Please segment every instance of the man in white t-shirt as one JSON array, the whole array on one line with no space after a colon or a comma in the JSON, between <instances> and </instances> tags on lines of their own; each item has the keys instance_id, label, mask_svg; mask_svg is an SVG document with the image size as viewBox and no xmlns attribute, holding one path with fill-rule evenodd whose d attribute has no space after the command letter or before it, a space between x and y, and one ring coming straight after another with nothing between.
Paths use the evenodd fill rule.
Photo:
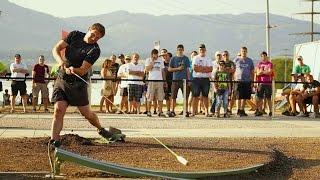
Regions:
<instances>
[{"instance_id":1,"label":"man in white t-shirt","mask_svg":"<svg viewBox=\"0 0 320 180\"><path fill-rule=\"evenodd\" d=\"M16 97L19 91L22 99L23 109L24 114L26 111L26 106L27 102L26 95L26 86L25 79L21 79L26 77L24 76L28 73L27 66L25 63L21 62L22 61L21 56L20 54L16 54L15 57L15 62L10 65L11 77L14 78L20 78L20 79L12 79L11 89L12 89L11 107L11 111L9 112L13 113L15 111L15 107Z\"/></svg>"},{"instance_id":2,"label":"man in white t-shirt","mask_svg":"<svg viewBox=\"0 0 320 180\"><path fill-rule=\"evenodd\" d=\"M143 64L139 64L139 55L136 53L135 52L132 56L131 64L130 62L128 65L128 79L131 80L142 80L140 81L130 81L128 82L129 86L129 97L130 107L132 107L132 105L134 109L134 113L140 114L140 99L142 98L143 88L144 66Z\"/></svg>"},{"instance_id":3,"label":"man in white t-shirt","mask_svg":"<svg viewBox=\"0 0 320 180\"><path fill-rule=\"evenodd\" d=\"M130 56L126 55L125 58L125 64L122 64L119 68L117 75L119 77L122 79L124 79L125 81L121 81L120 84L120 95L122 98L121 97L120 110L122 110L117 113L122 115L124 107L125 109L124 113L128 113L129 109L128 102L128 80L127 82L126 80L128 77L128 64L129 64L131 60Z\"/></svg>"},{"instance_id":4,"label":"man in white t-shirt","mask_svg":"<svg viewBox=\"0 0 320 180\"><path fill-rule=\"evenodd\" d=\"M160 81L150 81L148 82L147 97L148 109L147 116L151 117L151 111L150 113L152 99L153 101L155 98L158 102L158 116L163 117L165 117L164 112L163 114L162 108L164 96L164 86L166 86L166 82ZM157 49L153 49L151 52L151 57L147 59L146 58L145 67L145 71L149 73L148 78L148 80L165 80L164 63L162 59L158 56L159 53Z\"/></svg>"},{"instance_id":5,"label":"man in white t-shirt","mask_svg":"<svg viewBox=\"0 0 320 180\"><path fill-rule=\"evenodd\" d=\"M211 77L211 73L213 68L212 60L208 57L206 55L206 48L204 44L200 44L199 49L199 55L198 55L194 57L192 66L193 72L192 92L193 98L194 96L193 107L193 112L192 117L193 115L194 117L196 108L198 105L200 93L202 94L203 100L205 107L206 116L210 118L210 115L208 109L208 105L209 105L208 101L208 97L210 86L210 82L209 78Z\"/></svg>"}]
</instances>

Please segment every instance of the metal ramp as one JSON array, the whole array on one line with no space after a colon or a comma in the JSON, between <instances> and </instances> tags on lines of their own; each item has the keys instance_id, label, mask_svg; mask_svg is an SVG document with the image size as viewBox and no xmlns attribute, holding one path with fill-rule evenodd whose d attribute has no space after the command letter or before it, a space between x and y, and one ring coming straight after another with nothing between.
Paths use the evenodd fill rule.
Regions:
<instances>
[{"instance_id":1,"label":"metal ramp","mask_svg":"<svg viewBox=\"0 0 320 180\"><path fill-rule=\"evenodd\" d=\"M83 166L95 169L109 173L125 177L131 177L135 178L142 177L155 177L169 179L197 179L209 177L220 176L241 174L255 171L261 167L265 164L260 164L244 168L236 169L229 169L212 171L200 172L172 172L152 170L148 169L144 169L128 167L123 166L112 163L110 163L99 161L70 152L56 147L55 152L54 175L60 175L60 164L64 161L72 162Z\"/></svg>"}]
</instances>

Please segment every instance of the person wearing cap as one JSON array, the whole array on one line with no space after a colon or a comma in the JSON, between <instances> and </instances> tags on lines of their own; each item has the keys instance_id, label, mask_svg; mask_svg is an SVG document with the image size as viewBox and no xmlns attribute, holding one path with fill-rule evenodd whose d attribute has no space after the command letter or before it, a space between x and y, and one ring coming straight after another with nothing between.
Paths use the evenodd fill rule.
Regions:
<instances>
[{"instance_id":1,"label":"person wearing cap","mask_svg":"<svg viewBox=\"0 0 320 180\"><path fill-rule=\"evenodd\" d=\"M257 108L255 114L255 116L262 116L263 114L262 110L263 102L263 101L267 101L267 102L269 109L269 115L271 118L272 114L272 105L271 101L272 91L272 86L271 82L273 78L273 65L271 61L269 59L266 52L263 51L260 55L261 59L256 68L256 74L255 81L259 82L257 86L256 95L256 104Z\"/></svg>"},{"instance_id":2,"label":"person wearing cap","mask_svg":"<svg viewBox=\"0 0 320 180\"><path fill-rule=\"evenodd\" d=\"M226 118L230 117L229 113L228 112L228 100L230 83L226 81L230 81L230 75L228 71L226 70L225 65L225 61L221 60L218 63L219 66L217 71L215 72L214 77L214 86L214 91L216 95L216 99L215 110L216 114L215 115L216 117L220 117L220 109L222 104L224 109L224 115L222 116ZM225 81L223 82L216 82L218 81Z\"/></svg>"},{"instance_id":3,"label":"person wearing cap","mask_svg":"<svg viewBox=\"0 0 320 180\"><path fill-rule=\"evenodd\" d=\"M120 65L116 62L117 58L116 55L112 54L114 55L111 55L109 59L111 59L112 60L110 70L112 74L112 76L116 79L118 79L117 75ZM110 99L113 104L114 102L114 97L117 93L119 81L115 81L117 82L113 83L114 88L113 89L115 90L114 95L110 96L111 99ZM112 111L113 113L115 112L113 111Z\"/></svg>"},{"instance_id":4,"label":"person wearing cap","mask_svg":"<svg viewBox=\"0 0 320 180\"><path fill-rule=\"evenodd\" d=\"M222 57L225 62L225 68L226 70L229 74L230 80L233 81L234 79L235 67L235 63L230 59L230 55L228 51L226 50L222 52ZM236 83L232 83L231 81L230 85L229 94L229 107L228 112L231 116L234 104L237 94L235 92L236 86L235 88Z\"/></svg>"},{"instance_id":5,"label":"person wearing cap","mask_svg":"<svg viewBox=\"0 0 320 180\"><path fill-rule=\"evenodd\" d=\"M191 116L194 116L198 105L199 99L200 94L202 94L203 100L205 107L205 116L210 117L208 106L209 106L208 97L210 86L210 79L213 67L212 60L208 57L206 55L206 48L204 44L200 44L199 47L199 54L193 58L195 59L194 60L192 66L193 72L193 76L194 78L192 84L192 94L194 98L193 107L193 111Z\"/></svg>"},{"instance_id":6,"label":"person wearing cap","mask_svg":"<svg viewBox=\"0 0 320 180\"><path fill-rule=\"evenodd\" d=\"M240 51L241 57L239 57L234 60L236 67L235 76L235 80L238 81L238 85L237 89L238 93L238 110L237 114L241 117L244 116L248 116L245 112L245 107L246 101L251 99L252 86L252 82L254 79L254 66L253 62L251 58L247 57L247 53L248 51L246 47L241 47Z\"/></svg>"},{"instance_id":7,"label":"person wearing cap","mask_svg":"<svg viewBox=\"0 0 320 180\"><path fill-rule=\"evenodd\" d=\"M100 73L102 78L106 79L103 82L103 88L101 89L101 93L102 99L100 102L100 112L102 112L102 107L104 103L105 105L105 112L108 113L112 113L112 108L113 106L111 102L110 104L110 100L112 103L112 98L114 97L115 93L115 87L114 84L116 83L109 79L114 79L115 77L113 76L111 71L110 68L112 64L112 60L109 58L107 58L102 65L102 68Z\"/></svg>"},{"instance_id":8,"label":"person wearing cap","mask_svg":"<svg viewBox=\"0 0 320 180\"><path fill-rule=\"evenodd\" d=\"M131 110L129 110L128 97L128 81L126 81L127 79L129 74L128 69L128 64L130 63L131 59L132 58L128 55L126 55L124 59L124 64L121 65L118 71L117 76L125 81L121 81L120 84L120 94L121 98L120 107L120 111L117 112L117 114L122 114L123 112L127 113Z\"/></svg>"},{"instance_id":9,"label":"person wearing cap","mask_svg":"<svg viewBox=\"0 0 320 180\"><path fill-rule=\"evenodd\" d=\"M190 87L191 86L187 85L186 90L186 92L184 92L183 84L183 80L186 79L186 80L190 80L190 61L188 57L183 54L184 52L184 46L180 43L177 47L177 51L176 56L172 57L170 61L170 65L168 71L173 73L173 80L178 80L178 82L172 82L172 114L175 115L176 100L179 89L181 89L182 93L186 93L186 103L187 101L188 102L190 91ZM189 117L188 104L188 103L187 102L186 108L186 116ZM184 113L180 113L181 115Z\"/></svg>"},{"instance_id":10,"label":"person wearing cap","mask_svg":"<svg viewBox=\"0 0 320 180\"><path fill-rule=\"evenodd\" d=\"M121 53L118 57L118 59L120 59L121 64L125 64L125 57L127 57L122 54Z\"/></svg>"},{"instance_id":11,"label":"person wearing cap","mask_svg":"<svg viewBox=\"0 0 320 180\"><path fill-rule=\"evenodd\" d=\"M22 59L20 54L16 54L15 57L15 59L13 63L11 63L10 68L12 80L11 87L12 92L11 93L12 97L11 98L11 113L15 112L15 107L16 97L19 91L22 99L23 111L25 114L26 110L27 103L26 90L26 86L25 79L21 79L21 78L25 78L25 77L28 72L27 66L26 64L22 62ZM15 79L15 78L19 78L19 79Z\"/></svg>"},{"instance_id":12,"label":"person wearing cap","mask_svg":"<svg viewBox=\"0 0 320 180\"><path fill-rule=\"evenodd\" d=\"M169 117L173 117L176 115L171 112L171 105L172 97L171 99L172 93L172 85L173 73L169 71L170 61L170 60L172 57L172 54L170 53L170 54L168 52L167 49L161 49L160 57L161 57L164 63L164 70L166 78L167 84L167 85L164 90L165 95L164 99L166 100L167 112L167 116ZM171 54L171 56L170 58L170 55Z\"/></svg>"},{"instance_id":13,"label":"person wearing cap","mask_svg":"<svg viewBox=\"0 0 320 180\"><path fill-rule=\"evenodd\" d=\"M302 56L298 56L297 59L297 65L294 67L293 72L297 77L300 74L310 74L311 71L309 66L305 64L304 64Z\"/></svg>"},{"instance_id":14,"label":"person wearing cap","mask_svg":"<svg viewBox=\"0 0 320 180\"><path fill-rule=\"evenodd\" d=\"M289 93L288 97L288 101L290 106L289 111L289 113L284 114L290 116L294 116L298 115L297 110L296 112L297 99L298 97L302 92L303 87L305 80L304 76L298 75L297 77L296 74L292 74L292 82L290 88L291 86L291 90L287 92Z\"/></svg>"},{"instance_id":15,"label":"person wearing cap","mask_svg":"<svg viewBox=\"0 0 320 180\"><path fill-rule=\"evenodd\" d=\"M220 51L216 51L213 59L213 68L211 76L211 80L214 80L215 78L214 76L219 67L219 63L222 59L222 52ZM215 89L214 83L211 83L211 89L212 87L211 96L212 103L211 105L210 112L214 114L215 112L216 102L216 98L215 98L216 96L215 91L214 87Z\"/></svg>"},{"instance_id":16,"label":"person wearing cap","mask_svg":"<svg viewBox=\"0 0 320 180\"><path fill-rule=\"evenodd\" d=\"M112 133L101 126L98 116L92 111L89 103L87 83L89 70L99 57L101 52L101 51L97 42L105 35L105 27L99 23L94 23L89 27L87 32L85 33L78 31L73 31L69 33L67 37L61 40L53 47L52 52L53 56L59 65L60 67L60 72L56 80L52 96L52 102L54 102L54 112L51 130L52 130L51 138L48 144L52 147L59 147L61 144L60 137L60 133L63 127L63 119L68 106L76 106L80 112L93 126L97 128L98 134L112 142L117 141L124 141L125 135ZM62 57L60 52L65 49L65 57Z\"/></svg>"},{"instance_id":17,"label":"person wearing cap","mask_svg":"<svg viewBox=\"0 0 320 180\"><path fill-rule=\"evenodd\" d=\"M144 70L144 65L139 63L139 59L140 57L138 53L134 53L132 56L132 60L131 61L128 65L128 80L141 80L139 81L128 81L129 87L129 97L130 107L133 107L133 111L130 111L135 114L140 114L140 100L142 97L143 92L143 88L144 82L143 84Z\"/></svg>"},{"instance_id":18,"label":"person wearing cap","mask_svg":"<svg viewBox=\"0 0 320 180\"><path fill-rule=\"evenodd\" d=\"M33 112L36 112L36 105L38 101L39 92L41 91L42 103L43 101L44 107L44 112L49 112L48 107L49 99L49 95L48 86L47 88L48 81L44 79L47 78L48 78L50 74L49 68L45 63L44 65L45 57L42 55L41 54L38 58L38 63L35 65L34 66L32 72L33 81L32 88L32 93L33 97L32 102L33 108Z\"/></svg>"},{"instance_id":19,"label":"person wearing cap","mask_svg":"<svg viewBox=\"0 0 320 180\"><path fill-rule=\"evenodd\" d=\"M148 109L147 116L150 117L152 116L150 111L151 109L151 103L154 99L158 101L158 116L161 117L165 117L165 115L162 110L164 95L164 87L168 87L167 86L166 82L163 82L163 80L166 81L166 78L164 70L164 65L163 60L159 57L159 53L157 49L153 49L151 52L151 57L145 60L145 71L149 73L148 78L148 80L157 80L155 81L149 81L148 84L147 95L146 93Z\"/></svg>"}]
</instances>

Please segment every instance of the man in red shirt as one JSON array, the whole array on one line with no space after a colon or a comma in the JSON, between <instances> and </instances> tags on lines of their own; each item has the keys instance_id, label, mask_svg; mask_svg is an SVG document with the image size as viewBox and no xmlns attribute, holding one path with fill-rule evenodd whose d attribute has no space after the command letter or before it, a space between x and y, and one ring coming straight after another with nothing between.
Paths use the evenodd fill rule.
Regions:
<instances>
[{"instance_id":1,"label":"man in red shirt","mask_svg":"<svg viewBox=\"0 0 320 180\"><path fill-rule=\"evenodd\" d=\"M38 64L35 65L32 72L33 80L32 92L33 96L32 104L33 106L33 112L37 111L36 110L36 106L38 101L39 92L41 91L42 103L43 101L44 107L44 111L47 112L48 112L48 108L47 110L48 104L48 100L49 94L47 86L47 82L49 81L45 81L45 78L49 77L50 72L48 66L44 64L44 61L45 59L43 55L40 55L38 59Z\"/></svg>"}]
</instances>

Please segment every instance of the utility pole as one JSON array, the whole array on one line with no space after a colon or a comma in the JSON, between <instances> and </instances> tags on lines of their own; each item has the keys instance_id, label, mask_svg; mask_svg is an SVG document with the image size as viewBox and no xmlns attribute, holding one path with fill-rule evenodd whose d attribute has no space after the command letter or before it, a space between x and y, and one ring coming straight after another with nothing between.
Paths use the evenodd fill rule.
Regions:
<instances>
[{"instance_id":1,"label":"utility pole","mask_svg":"<svg viewBox=\"0 0 320 180\"><path fill-rule=\"evenodd\" d=\"M269 18L269 0L266 0L267 4L266 15L266 48L269 58L271 57L270 54L270 27L271 29Z\"/></svg>"},{"instance_id":2,"label":"utility pole","mask_svg":"<svg viewBox=\"0 0 320 180\"><path fill-rule=\"evenodd\" d=\"M311 15L311 31L309 32L302 32L290 34L288 35L310 35L310 41L313 42L314 40L314 35L316 34L320 34L320 32L314 32L314 15L316 15L320 14L320 12L315 12L314 9L314 2L319 1L320 1L320 0L305 0L303 1L311 2L311 12L306 12L298 13L296 14L303 15Z\"/></svg>"},{"instance_id":3,"label":"utility pole","mask_svg":"<svg viewBox=\"0 0 320 180\"><path fill-rule=\"evenodd\" d=\"M285 72L284 77L284 81L287 81L287 68L288 70L287 65L287 60L290 59L288 58L293 56L287 52L291 51L289 50L291 49L281 49L286 53L279 55L282 56L285 58L285 67L284 74ZM285 83L284 87L286 85Z\"/></svg>"}]
</instances>

